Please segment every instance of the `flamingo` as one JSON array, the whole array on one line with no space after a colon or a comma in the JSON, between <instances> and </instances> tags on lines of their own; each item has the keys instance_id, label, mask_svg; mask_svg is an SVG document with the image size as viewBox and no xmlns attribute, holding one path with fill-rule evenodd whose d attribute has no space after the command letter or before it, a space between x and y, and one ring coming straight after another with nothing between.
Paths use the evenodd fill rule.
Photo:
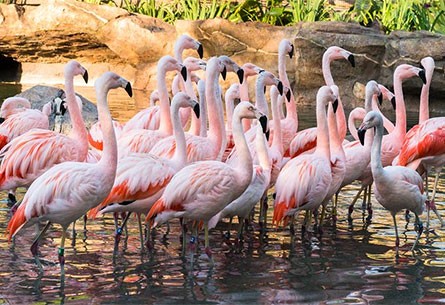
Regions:
<instances>
[{"instance_id":1,"label":"flamingo","mask_svg":"<svg viewBox=\"0 0 445 305\"><path fill-rule=\"evenodd\" d=\"M157 83L160 100L160 125L158 130L135 129L126 131L121 134L118 145L119 158L123 157L133 152L148 153L157 142L173 133L172 124L170 117L170 109L167 86L166 83L166 75L167 71L180 71L184 79L186 79L187 72L186 67L170 56L166 55L161 58L158 62L157 69Z\"/></svg>"},{"instance_id":2,"label":"flamingo","mask_svg":"<svg viewBox=\"0 0 445 305\"><path fill-rule=\"evenodd\" d=\"M419 218L423 211L426 200L423 187L423 181L421 177L415 170L401 166L389 166L383 167L382 157L383 120L381 116L378 112L372 111L366 115L364 120L358 131L363 144L365 131L374 127L375 133L371 153L371 166L374 183L374 193L377 200L384 208L390 211L394 222L396 238L395 247L396 245L396 256L398 256L399 241L396 217L396 213L403 209L407 209L413 212L416 218L415 224L415 229L417 232L417 236L412 248L413 251L417 244L423 229L423 225Z\"/></svg>"},{"instance_id":3,"label":"flamingo","mask_svg":"<svg viewBox=\"0 0 445 305\"><path fill-rule=\"evenodd\" d=\"M267 125L267 118L255 107L251 103L243 101L235 107L232 123L232 127L236 148L237 146L241 156L239 164L235 167L219 161L199 161L186 166L174 175L160 199L153 205L148 214L146 220L152 223L154 227L176 217L181 217L187 220L203 221L205 230L205 248L208 256L212 262L208 238L209 220L231 202L240 196L245 191L252 178L253 168L252 159L244 135L241 121L243 118L260 120L264 132ZM197 240L193 237L192 241Z\"/></svg>"},{"instance_id":4,"label":"flamingo","mask_svg":"<svg viewBox=\"0 0 445 305\"><path fill-rule=\"evenodd\" d=\"M329 140L329 135L326 112L326 105L334 103L334 109L338 101L332 89L328 86L323 86L318 91L316 100L317 102L316 110L317 120L317 144L315 152L311 154L300 155L288 161L281 170L275 185L276 194L274 206L273 224L280 225L283 221L286 226L290 215L293 218L296 212L303 209L308 210L312 210L318 207L326 197L330 185L332 181ZM290 227L293 233L293 220Z\"/></svg>"},{"instance_id":5,"label":"flamingo","mask_svg":"<svg viewBox=\"0 0 445 305\"><path fill-rule=\"evenodd\" d=\"M0 149L2 148L9 142L16 137L21 135L30 130L34 128L45 129L49 129L49 115L51 115L52 110L51 106L51 102L47 102L43 107L41 111L37 109L30 109L26 108L22 111L10 115L0 124Z\"/></svg>"},{"instance_id":6,"label":"flamingo","mask_svg":"<svg viewBox=\"0 0 445 305\"><path fill-rule=\"evenodd\" d=\"M14 96L15 97L10 97L5 99L2 104L0 110L0 123L4 123L3 122L8 116L18 112L20 112L31 108L31 104L28 99L22 97Z\"/></svg>"},{"instance_id":7,"label":"flamingo","mask_svg":"<svg viewBox=\"0 0 445 305\"><path fill-rule=\"evenodd\" d=\"M98 204L107 196L111 189L115 178L117 162L117 150L116 139L107 102L108 90L120 87L124 88L131 97L132 91L130 83L113 72L106 72L96 80L95 85L99 117L104 132L104 145L103 156L98 163L73 162L66 162L55 165L44 173L31 184L16 212L8 223L7 232L10 240L23 228L42 220L48 222L32 244L31 251L40 267L38 256L38 244L43 235L53 222L62 226L62 236L58 256L62 269L65 261L64 256L64 247L67 229L70 224Z\"/></svg>"},{"instance_id":8,"label":"flamingo","mask_svg":"<svg viewBox=\"0 0 445 305\"><path fill-rule=\"evenodd\" d=\"M139 219L141 213L147 214L154 202L160 198L166 186L170 181L174 174L184 166L187 160L186 151L185 135L180 121L179 112L180 107L191 107L197 116L199 116L199 104L186 94L182 92L178 92L173 98L172 103L172 119L176 144L175 153L171 159L161 158L151 154L131 154L119 160L117 167L117 172L115 181L112 189L109 195L97 206L88 213L88 218L94 218L98 215L110 212L129 212L121 226L116 233L117 241L122 232L122 229L131 213L137 213Z\"/></svg>"},{"instance_id":9,"label":"flamingo","mask_svg":"<svg viewBox=\"0 0 445 305\"><path fill-rule=\"evenodd\" d=\"M235 100L240 100L240 84L234 83L225 91L225 98L226 120L225 127L226 131L227 143L225 153L222 160L225 161L228 155L233 148L234 144L232 132L232 120L233 112L235 105ZM246 119L242 122L247 121Z\"/></svg>"},{"instance_id":10,"label":"flamingo","mask_svg":"<svg viewBox=\"0 0 445 305\"><path fill-rule=\"evenodd\" d=\"M192 162L200 160L216 160L218 157L222 146L223 140L226 138L224 125L223 116L220 112L223 108L218 106L219 97L217 97L218 91L216 87L218 83L218 78L220 73L225 73L226 69L222 62L217 57L213 57L208 60L206 69L205 94L208 109L209 123L209 128L207 137L197 136L188 133L186 134L187 150L187 162ZM173 156L175 149L175 142L174 138L170 136L160 141L151 149L150 153L161 157L170 158Z\"/></svg>"},{"instance_id":11,"label":"flamingo","mask_svg":"<svg viewBox=\"0 0 445 305\"><path fill-rule=\"evenodd\" d=\"M33 129L20 136L15 138L6 145L0 152L2 159L0 166L0 190L13 190L8 197L11 201L15 201L14 190L18 187L27 187L38 177L50 168L56 164L67 161L84 161L87 155L88 149L87 131L78 105L76 99L73 82L74 76L81 75L87 83L88 77L86 69L76 61L72 60L67 63L64 70L65 84L65 91L67 104L72 120L73 128L68 136L53 131L41 129Z\"/></svg>"},{"instance_id":12,"label":"flamingo","mask_svg":"<svg viewBox=\"0 0 445 305\"><path fill-rule=\"evenodd\" d=\"M252 63L247 62L249 63L244 63L241 68L244 70L243 80L240 85L240 101L250 101L249 96L249 84L248 79L253 76L257 75L265 70ZM250 129L251 125L251 121L249 120L243 120L243 125L244 131L246 131Z\"/></svg>"},{"instance_id":13,"label":"flamingo","mask_svg":"<svg viewBox=\"0 0 445 305\"><path fill-rule=\"evenodd\" d=\"M330 65L333 60L342 59L347 59L354 68L355 66L355 60L352 53L344 49L337 46L331 46L324 52L322 60L322 71L325 82L326 85L330 86L335 84L331 72ZM308 150L310 150L316 146L316 140L317 132L315 126L298 132L293 138L290 143L289 152L290 157L294 157ZM346 120L342 104L339 100L339 105L336 113L339 132L339 136L344 139L346 135Z\"/></svg>"},{"instance_id":14,"label":"flamingo","mask_svg":"<svg viewBox=\"0 0 445 305\"><path fill-rule=\"evenodd\" d=\"M435 66L433 57L426 57L421 60L421 64L425 71L426 84L423 85L420 98L419 120L419 124L411 128L406 135L399 155L394 159L393 164L410 167L424 173L425 179L425 188L428 197L428 173L435 170L435 178L432 196L427 205L427 227L429 227L429 210L433 210L441 223L441 227L445 225L435 205L435 196L440 173L445 163L445 151L443 143L445 142L445 117L429 118L429 90Z\"/></svg>"},{"instance_id":15,"label":"flamingo","mask_svg":"<svg viewBox=\"0 0 445 305\"><path fill-rule=\"evenodd\" d=\"M88 141L90 145L90 146L99 151L102 151L103 147L103 141L102 128L100 122L95 122L97 123L92 124L88 131ZM125 124L115 120L112 121L116 136L118 139L121 135L123 131Z\"/></svg>"}]
</instances>

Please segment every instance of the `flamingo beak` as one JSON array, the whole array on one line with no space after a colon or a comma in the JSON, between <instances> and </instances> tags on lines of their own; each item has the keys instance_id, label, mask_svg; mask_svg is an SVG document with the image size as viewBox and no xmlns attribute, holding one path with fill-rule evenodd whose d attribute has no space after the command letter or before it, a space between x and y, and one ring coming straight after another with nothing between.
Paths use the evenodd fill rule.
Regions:
<instances>
[{"instance_id":1,"label":"flamingo beak","mask_svg":"<svg viewBox=\"0 0 445 305\"><path fill-rule=\"evenodd\" d=\"M289 89L286 94L286 98L289 103L291 100L291 90Z\"/></svg>"},{"instance_id":2,"label":"flamingo beak","mask_svg":"<svg viewBox=\"0 0 445 305\"><path fill-rule=\"evenodd\" d=\"M125 87L125 90L130 97L134 96L133 95L132 88L130 83L129 81Z\"/></svg>"},{"instance_id":3,"label":"flamingo beak","mask_svg":"<svg viewBox=\"0 0 445 305\"><path fill-rule=\"evenodd\" d=\"M357 131L360 142L362 145L363 147L364 143L364 139L366 131L367 130L363 128L359 128L358 131Z\"/></svg>"},{"instance_id":4,"label":"flamingo beak","mask_svg":"<svg viewBox=\"0 0 445 305\"><path fill-rule=\"evenodd\" d=\"M224 81L225 79L226 81L227 70L225 66L224 67L222 73L221 71L221 75Z\"/></svg>"},{"instance_id":5,"label":"flamingo beak","mask_svg":"<svg viewBox=\"0 0 445 305\"><path fill-rule=\"evenodd\" d=\"M355 59L353 54L350 54L348 57L348 61L349 61L352 67L355 67Z\"/></svg>"},{"instance_id":6,"label":"flamingo beak","mask_svg":"<svg viewBox=\"0 0 445 305\"><path fill-rule=\"evenodd\" d=\"M269 141L270 135L270 129L268 129L265 134L266 140Z\"/></svg>"},{"instance_id":7,"label":"flamingo beak","mask_svg":"<svg viewBox=\"0 0 445 305\"><path fill-rule=\"evenodd\" d=\"M185 82L186 80L187 82L187 69L184 65L181 69L181 74Z\"/></svg>"},{"instance_id":8,"label":"flamingo beak","mask_svg":"<svg viewBox=\"0 0 445 305\"><path fill-rule=\"evenodd\" d=\"M86 84L87 82L88 84L88 73L86 69L84 73L82 76Z\"/></svg>"},{"instance_id":9,"label":"flamingo beak","mask_svg":"<svg viewBox=\"0 0 445 305\"><path fill-rule=\"evenodd\" d=\"M198 103L197 102L193 108L193 110L197 118L199 119L200 115L200 107Z\"/></svg>"},{"instance_id":10,"label":"flamingo beak","mask_svg":"<svg viewBox=\"0 0 445 305\"><path fill-rule=\"evenodd\" d=\"M339 103L337 98L332 104L334 113L336 113L338 106Z\"/></svg>"},{"instance_id":11,"label":"flamingo beak","mask_svg":"<svg viewBox=\"0 0 445 305\"><path fill-rule=\"evenodd\" d=\"M288 54L291 59L292 59L294 52L294 46L292 43L291 48L291 50Z\"/></svg>"},{"instance_id":12,"label":"flamingo beak","mask_svg":"<svg viewBox=\"0 0 445 305\"><path fill-rule=\"evenodd\" d=\"M198 54L201 60L203 57L203 47L201 43L200 43L197 50Z\"/></svg>"},{"instance_id":13,"label":"flamingo beak","mask_svg":"<svg viewBox=\"0 0 445 305\"><path fill-rule=\"evenodd\" d=\"M0 124L4 122L5 120L5 118L1 117L0 120Z\"/></svg>"},{"instance_id":14,"label":"flamingo beak","mask_svg":"<svg viewBox=\"0 0 445 305\"><path fill-rule=\"evenodd\" d=\"M243 82L244 75L244 71L241 67L236 73L237 73L239 80L240 84L244 83Z\"/></svg>"},{"instance_id":15,"label":"flamingo beak","mask_svg":"<svg viewBox=\"0 0 445 305\"><path fill-rule=\"evenodd\" d=\"M268 130L267 125L268 125L267 122L267 116L263 115L259 118L259 121L263 130L263 134L264 133L266 134Z\"/></svg>"},{"instance_id":16,"label":"flamingo beak","mask_svg":"<svg viewBox=\"0 0 445 305\"><path fill-rule=\"evenodd\" d=\"M283 95L283 89L284 91L283 85L284 84L280 81L279 80L277 87L278 90L281 96Z\"/></svg>"},{"instance_id":17,"label":"flamingo beak","mask_svg":"<svg viewBox=\"0 0 445 305\"><path fill-rule=\"evenodd\" d=\"M426 79L425 70L420 70L419 73L420 74L418 74L421 79L424 85L425 84L427 83Z\"/></svg>"},{"instance_id":18,"label":"flamingo beak","mask_svg":"<svg viewBox=\"0 0 445 305\"><path fill-rule=\"evenodd\" d=\"M396 110L396 100L394 95L391 99L391 103L394 110Z\"/></svg>"},{"instance_id":19,"label":"flamingo beak","mask_svg":"<svg viewBox=\"0 0 445 305\"><path fill-rule=\"evenodd\" d=\"M383 101L383 97L382 93L379 93L378 96L378 101L380 106L381 106Z\"/></svg>"}]
</instances>

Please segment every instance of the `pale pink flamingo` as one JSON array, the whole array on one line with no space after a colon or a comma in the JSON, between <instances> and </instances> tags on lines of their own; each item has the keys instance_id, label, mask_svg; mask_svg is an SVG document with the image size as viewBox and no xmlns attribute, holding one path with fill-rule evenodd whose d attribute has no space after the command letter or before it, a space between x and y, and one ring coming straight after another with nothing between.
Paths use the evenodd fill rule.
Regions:
<instances>
[{"instance_id":1,"label":"pale pink flamingo","mask_svg":"<svg viewBox=\"0 0 445 305\"><path fill-rule=\"evenodd\" d=\"M88 76L86 69L76 61L72 60L67 63L64 70L66 99L73 127L69 136L52 131L41 129L33 129L20 136L15 138L6 145L0 152L2 159L0 166L0 190L14 190L18 187L27 187L38 177L56 164L68 161L76 161L83 162L87 155L88 148L87 131L75 95L73 81L75 75L82 75L87 82ZM13 202L14 196L11 192L9 197Z\"/></svg>"},{"instance_id":2,"label":"pale pink flamingo","mask_svg":"<svg viewBox=\"0 0 445 305\"><path fill-rule=\"evenodd\" d=\"M325 82L326 85L330 86L335 84L331 72L330 65L333 60L346 59L350 62L353 67L355 66L355 60L352 53L342 48L335 46L331 46L324 52L322 60L322 71ZM289 156L294 157L308 150L310 150L316 146L316 140L317 132L315 126L298 132L291 140L289 148ZM339 100L339 105L336 113L339 132L339 136L344 139L346 135L346 118L342 104Z\"/></svg>"},{"instance_id":3,"label":"pale pink flamingo","mask_svg":"<svg viewBox=\"0 0 445 305\"><path fill-rule=\"evenodd\" d=\"M337 98L329 86L323 86L318 91L316 100L317 102L316 110L317 124L317 146L315 152L311 154L303 154L288 161L281 170L275 185L276 194L274 206L273 224L280 225L283 221L286 226L291 216L291 230L293 233L293 219L296 212L300 210L312 210L319 207L326 197L330 185L332 181L332 177L330 155L329 134L327 122L326 106L331 103L337 103Z\"/></svg>"},{"instance_id":4,"label":"pale pink flamingo","mask_svg":"<svg viewBox=\"0 0 445 305\"><path fill-rule=\"evenodd\" d=\"M12 97L10 97L5 99L2 104L0 110L0 123L2 123L9 115L29 109L31 108L31 104L29 100L25 98L16 96Z\"/></svg>"},{"instance_id":5,"label":"pale pink flamingo","mask_svg":"<svg viewBox=\"0 0 445 305\"><path fill-rule=\"evenodd\" d=\"M292 90L289 90L289 95L288 99L289 103L286 103L286 117L281 121L282 135L283 147L285 156L289 156L289 150L290 144L296 133L298 129L298 118L296 104ZM282 39L279 45L278 52L278 75L279 79L283 82L283 86L290 89L291 87L286 71L286 54L291 58L293 57L294 49L294 45L287 39ZM273 132L270 136L273 137ZM273 141L273 138L268 140Z\"/></svg>"},{"instance_id":6,"label":"pale pink flamingo","mask_svg":"<svg viewBox=\"0 0 445 305\"><path fill-rule=\"evenodd\" d=\"M132 154L123 158L119 159L115 181L112 189L109 195L97 206L88 213L88 218L93 218L104 213L115 212L128 212L126 217L121 226L116 233L116 241L118 242L123 228L131 213L136 213L139 221L142 213L147 214L155 201L159 199L168 183L176 172L186 165L187 158L185 137L179 115L179 109L182 107L191 107L197 116L199 116L199 104L186 94L180 91L173 97L171 113L176 144L175 153L171 159L162 158L149 154Z\"/></svg>"},{"instance_id":7,"label":"pale pink flamingo","mask_svg":"<svg viewBox=\"0 0 445 305\"><path fill-rule=\"evenodd\" d=\"M221 113L222 107L217 105L220 100L218 96L219 88L217 90L219 73L224 73L226 69L222 62L217 57L213 57L208 60L206 69L205 92L206 101L208 109L209 127L207 137L196 136L188 133L186 134L187 150L187 161L192 162L200 160L217 160L219 156L221 148L226 136L225 131L223 117ZM170 136L158 142L149 153L162 157L169 158L173 156L175 149L175 142L174 137Z\"/></svg>"},{"instance_id":8,"label":"pale pink flamingo","mask_svg":"<svg viewBox=\"0 0 445 305\"><path fill-rule=\"evenodd\" d=\"M158 130L151 130L141 129L129 130L122 133L119 139L118 144L119 158L123 157L133 152L148 153L157 142L166 137L172 135L173 131L170 115L170 109L167 85L166 84L166 75L167 71L181 71L182 77L186 78L187 73L186 68L175 59L167 54L158 61L157 70L157 83L160 100L160 126Z\"/></svg>"},{"instance_id":9,"label":"pale pink flamingo","mask_svg":"<svg viewBox=\"0 0 445 305\"><path fill-rule=\"evenodd\" d=\"M242 102L235 107L232 127L235 143L240 153L240 162L234 167L219 161L199 161L191 164L176 173L166 188L161 198L154 204L146 218L154 226L158 225L176 217L180 217L186 220L204 222L206 252L211 260L211 252L209 247L208 234L209 220L231 202L240 196L245 190L251 181L253 169L252 159L245 139L241 121L243 118L252 119L259 119L264 131L267 124L267 118L249 102ZM207 66L212 66L210 59Z\"/></svg>"},{"instance_id":10,"label":"pale pink flamingo","mask_svg":"<svg viewBox=\"0 0 445 305\"><path fill-rule=\"evenodd\" d=\"M108 90L115 88L124 87L131 97L132 93L130 83L112 72L106 72L96 80L95 85L99 117L104 133L104 145L103 156L98 163L72 162L66 162L58 164L49 169L32 183L25 195L22 202L8 224L7 231L10 240L22 228L41 221L47 221L46 225L32 244L31 251L40 267L41 267L37 257L38 253L38 242L52 223L59 223L62 228L62 235L60 247L58 252L59 260L63 271L64 259L64 249L67 229L70 224L98 204L107 196L111 189L115 178L117 161L117 151L115 134L111 120L107 99ZM82 70L78 64L77 69Z\"/></svg>"},{"instance_id":11,"label":"pale pink flamingo","mask_svg":"<svg viewBox=\"0 0 445 305\"><path fill-rule=\"evenodd\" d=\"M51 115L52 110L51 106L51 102L47 102L43 107L41 111L37 109L30 109L26 108L22 111L13 114L8 116L6 120L3 121L0 126L0 149L2 148L9 142L16 137L21 135L30 130L34 128L45 129L49 129L49 115Z\"/></svg>"},{"instance_id":12,"label":"pale pink flamingo","mask_svg":"<svg viewBox=\"0 0 445 305\"><path fill-rule=\"evenodd\" d=\"M445 117L429 118L429 90L435 66L433 57L426 57L421 60L421 65L425 70L426 84L423 85L420 98L419 120L419 124L411 128L406 135L399 155L394 159L393 164L410 167L423 174L425 178L425 188L428 197L428 174L435 170L435 178L432 196L427 207L427 229L429 226L429 212L431 208L438 217L442 227L445 225L435 205L435 196L440 173L445 163L445 151L443 143L445 142Z\"/></svg>"},{"instance_id":13,"label":"pale pink flamingo","mask_svg":"<svg viewBox=\"0 0 445 305\"><path fill-rule=\"evenodd\" d=\"M374 128L375 132L371 153L371 166L374 183L374 193L377 200L385 209L389 210L393 218L395 228L396 242L396 256L398 256L399 240L396 219L396 213L406 209L412 211L415 215L416 219L415 228L417 232L417 236L411 250L414 250L423 230L423 226L419 218L423 211L426 200L423 187L423 181L421 177L415 170L401 166L383 166L381 157L382 149L383 127L383 121L381 116L378 112L372 111L366 114L364 121L359 129L359 134L362 140L367 129Z\"/></svg>"}]
</instances>

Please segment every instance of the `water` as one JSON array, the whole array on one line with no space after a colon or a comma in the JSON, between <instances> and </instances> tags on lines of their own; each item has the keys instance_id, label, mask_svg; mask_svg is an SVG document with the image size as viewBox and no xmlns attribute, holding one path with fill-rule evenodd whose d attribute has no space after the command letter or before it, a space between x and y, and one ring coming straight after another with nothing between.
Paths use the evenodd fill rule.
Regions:
<instances>
[{"instance_id":1,"label":"water","mask_svg":"<svg viewBox=\"0 0 445 305\"><path fill-rule=\"evenodd\" d=\"M361 200L356 204L352 225L347 222L347 207L359 188L354 184L340 193L337 222L334 226L331 216L326 219L322 235L310 231L306 238L301 238L302 215L298 220L297 232L291 237L288 229L268 228L267 234L261 234L255 222L241 246L229 243L224 236L227 229L227 222L220 223L209 235L215 264L212 268L203 250L203 238L192 266L190 255L181 256L180 228L177 221L171 222L170 231L164 226L153 232L154 250L150 253L141 251L136 218L131 218L128 224L128 234L124 234L117 250L114 244L114 224L111 216L87 222L85 231L81 219L76 224L77 237L73 238L71 232L66 244L66 257L65 274L62 278L56 251L61 239L60 229L56 224L48 231L40 246L40 256L44 271L39 271L29 250L36 231L31 227L20 232L14 241L8 242L5 235L5 229L10 216L5 193L0 193L0 252L0 303L11 304L345 304L433 304L445 302L445 233L436 217L432 216L430 233L422 236L419 247L413 254L410 249L415 237L412 219L407 223L402 212L397 217L401 242L400 257L396 260L394 250L395 238L391 215L372 198L374 213L371 223L366 222L366 213L361 210ZM111 107L114 117L124 120L146 105L146 99L136 102L115 91L110 97ZM304 128L314 124L314 109L299 109L300 127ZM437 199L439 211L445 217L445 211L442 206L445 180L441 177ZM84 88L80 92L94 101L91 88ZM270 225L272 212L269 208L268 220ZM410 114L411 122L415 121L415 114Z\"/></svg>"}]
</instances>

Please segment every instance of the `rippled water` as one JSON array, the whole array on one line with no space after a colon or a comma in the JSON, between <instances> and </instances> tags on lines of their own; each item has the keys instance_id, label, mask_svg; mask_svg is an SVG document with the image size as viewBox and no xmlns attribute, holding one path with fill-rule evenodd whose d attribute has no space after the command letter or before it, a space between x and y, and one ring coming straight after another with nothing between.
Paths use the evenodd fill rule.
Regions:
<instances>
[{"instance_id":1,"label":"rippled water","mask_svg":"<svg viewBox=\"0 0 445 305\"><path fill-rule=\"evenodd\" d=\"M430 233L422 235L418 249L413 253L409 250L415 238L413 220L407 223L402 212L397 216L401 241L400 257L396 260L394 250L395 238L391 215L373 199L374 214L371 222L367 223L359 201L356 205L352 225L347 222L347 208L359 187L354 184L340 193L337 222L334 226L331 216L325 220L322 236L311 231L305 239L301 238L301 216L293 238L287 229L268 228L267 233L261 234L255 222L241 246L228 243L224 236L227 229L227 222L220 223L209 235L215 263L213 268L204 253L202 242L192 265L190 255L182 256L178 221L172 221L168 232L165 226L153 232L154 250L150 253L141 250L136 218L131 218L128 224L128 234L124 234L119 246L115 249L113 220L111 216L87 222L85 231L81 219L76 224L77 237L67 239L65 253L66 257L65 276L62 278L57 256L57 249L61 236L60 229L56 224L48 231L40 246L40 255L44 272L39 271L29 249L36 231L33 227L21 231L13 242L6 241L5 229L10 216L5 193L0 193L0 277L0 303L15 304L276 304L432 304L445 302L445 239L445 233L436 217L432 216ZM137 103L115 92L110 98L113 115L124 121L144 105L144 101ZM314 125L313 109L299 109L301 128ZM441 204L445 187L442 176L436 201L440 212L445 218L445 211ZM92 89L86 89L81 92L90 98ZM269 209L269 224L273 212Z\"/></svg>"}]
</instances>

